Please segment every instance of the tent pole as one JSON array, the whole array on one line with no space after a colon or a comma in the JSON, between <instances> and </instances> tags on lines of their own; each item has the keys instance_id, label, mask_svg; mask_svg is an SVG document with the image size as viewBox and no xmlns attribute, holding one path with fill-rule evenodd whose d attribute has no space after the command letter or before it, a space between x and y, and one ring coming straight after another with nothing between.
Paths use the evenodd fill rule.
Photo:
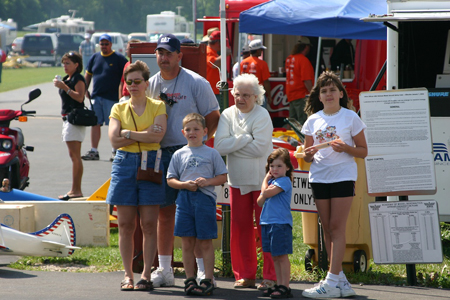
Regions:
<instances>
[{"instance_id":1,"label":"tent pole","mask_svg":"<svg viewBox=\"0 0 450 300\"><path fill-rule=\"evenodd\" d=\"M318 43L316 59L315 79L314 83L315 82L317 82L317 79L319 75L320 66L321 56L321 51L322 37L319 37L318 39Z\"/></svg>"}]
</instances>

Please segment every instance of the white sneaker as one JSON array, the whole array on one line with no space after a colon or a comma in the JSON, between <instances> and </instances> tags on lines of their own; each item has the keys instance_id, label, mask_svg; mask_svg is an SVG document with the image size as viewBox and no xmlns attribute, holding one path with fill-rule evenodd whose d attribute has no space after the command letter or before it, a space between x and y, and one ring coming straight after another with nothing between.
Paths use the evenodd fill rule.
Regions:
<instances>
[{"instance_id":1,"label":"white sneaker","mask_svg":"<svg viewBox=\"0 0 450 300\"><path fill-rule=\"evenodd\" d=\"M197 273L197 277L196 279L198 284L200 285L200 281L203 279L205 279L205 272L203 271L198 270ZM217 282L215 281L215 277L213 277L212 282L214 286L214 288L217 288Z\"/></svg>"},{"instance_id":2,"label":"white sneaker","mask_svg":"<svg viewBox=\"0 0 450 300\"><path fill-rule=\"evenodd\" d=\"M154 271L152 272L151 276L151 280L153 284L153 287L165 287L174 286L174 276L172 268L171 268L167 271L164 270L164 268L159 267Z\"/></svg>"},{"instance_id":3,"label":"white sneaker","mask_svg":"<svg viewBox=\"0 0 450 300\"><path fill-rule=\"evenodd\" d=\"M304 290L302 293L303 298L304 297L311 298L337 298L341 297L341 291L337 286L333 287L322 281L321 281L312 288Z\"/></svg>"},{"instance_id":4,"label":"white sneaker","mask_svg":"<svg viewBox=\"0 0 450 300\"><path fill-rule=\"evenodd\" d=\"M349 282L347 281L339 281L339 282L338 286L341 292L341 297L348 297L355 296L356 294L354 290L352 288Z\"/></svg>"}]
</instances>

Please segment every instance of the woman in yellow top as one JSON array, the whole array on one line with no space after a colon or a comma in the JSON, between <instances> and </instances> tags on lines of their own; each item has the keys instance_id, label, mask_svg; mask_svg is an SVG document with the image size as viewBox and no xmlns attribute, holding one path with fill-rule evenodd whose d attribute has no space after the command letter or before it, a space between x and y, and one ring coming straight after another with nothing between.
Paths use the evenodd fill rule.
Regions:
<instances>
[{"instance_id":1,"label":"woman in yellow top","mask_svg":"<svg viewBox=\"0 0 450 300\"><path fill-rule=\"evenodd\" d=\"M147 168L154 168L157 152L160 148L160 142L166 130L167 116L164 102L146 97L145 92L149 84L150 73L146 64L138 60L128 66L124 72L125 82L131 97L129 101L122 102L114 105L111 111L109 129L109 137L113 148L118 150L112 164L111 182L106 200L108 204L117 206L119 234L119 247L125 271L125 277L121 284L121 290L149 290L153 288L150 279L151 267L156 253L157 239L157 222L159 210L159 205L164 203L165 195L165 180L160 184L143 180L137 180L137 171L147 154ZM133 237L136 225L135 221L139 208L140 224L143 234L143 249L144 267L141 280L134 285L133 280L132 262L133 258ZM159 164L159 171L162 175L163 164Z\"/></svg>"}]
</instances>

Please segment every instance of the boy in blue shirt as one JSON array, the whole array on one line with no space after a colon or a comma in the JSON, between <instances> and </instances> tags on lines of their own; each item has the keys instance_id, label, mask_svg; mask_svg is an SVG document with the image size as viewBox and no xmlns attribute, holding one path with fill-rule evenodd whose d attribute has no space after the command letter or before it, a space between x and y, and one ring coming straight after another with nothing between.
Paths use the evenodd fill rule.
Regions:
<instances>
[{"instance_id":1,"label":"boy in blue shirt","mask_svg":"<svg viewBox=\"0 0 450 300\"><path fill-rule=\"evenodd\" d=\"M187 141L187 145L175 152L170 162L167 174L167 184L173 188L180 190L176 201L175 227L174 235L182 237L182 250L183 262L187 279L185 281L185 295L211 295L214 288L212 281L214 269L214 250L212 240L217 238L216 206L216 195L214 191L214 186L222 185L227 179L227 168L218 151L203 144L203 137L207 135L207 130L204 117L196 113L191 113L184 118L182 132ZM194 249L197 242L202 252L205 268L205 278L197 285L195 274L195 260Z\"/></svg>"}]
</instances>

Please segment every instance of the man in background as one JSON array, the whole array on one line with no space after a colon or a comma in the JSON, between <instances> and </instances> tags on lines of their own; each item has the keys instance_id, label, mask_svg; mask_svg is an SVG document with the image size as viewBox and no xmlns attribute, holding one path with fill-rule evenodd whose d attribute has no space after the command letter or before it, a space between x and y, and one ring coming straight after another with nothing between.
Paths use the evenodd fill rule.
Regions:
<instances>
[{"instance_id":1,"label":"man in background","mask_svg":"<svg viewBox=\"0 0 450 300\"><path fill-rule=\"evenodd\" d=\"M209 82L218 102L220 106L220 110L223 111L224 107L220 96L220 91L216 84L221 81L220 77L221 59L220 51L221 47L220 38L220 31L215 31L210 34L207 50L207 73L206 78ZM231 50L227 46L226 55L231 55Z\"/></svg>"},{"instance_id":2,"label":"man in background","mask_svg":"<svg viewBox=\"0 0 450 300\"><path fill-rule=\"evenodd\" d=\"M263 85L265 92L265 100L262 106L265 107L272 102L271 92L271 88L269 80L270 76L270 72L267 63L263 60L259 58L261 55L263 50L267 49L267 47L263 46L261 39L256 39L251 41L249 45L250 52L250 56L242 61L240 67L240 74L247 73L253 74L259 79L259 84Z\"/></svg>"},{"instance_id":3,"label":"man in background","mask_svg":"<svg viewBox=\"0 0 450 300\"><path fill-rule=\"evenodd\" d=\"M240 73L240 63L239 58L236 63L233 65L232 72L232 79L234 80ZM248 45L246 43L242 49L241 54L242 58L241 61L245 59L250 56L250 50Z\"/></svg>"},{"instance_id":4,"label":"man in background","mask_svg":"<svg viewBox=\"0 0 450 300\"><path fill-rule=\"evenodd\" d=\"M124 67L128 60L122 55L112 50L112 38L107 34L102 34L99 39L99 43L101 51L94 54L89 61L86 70L85 78L86 84L86 97L93 100L92 108L95 112L98 119L98 125L91 127L91 149L86 154L82 156L82 160L99 160L99 156L98 147L101 136L101 128L102 124L109 125L109 117L112 106L118 102L118 89L123 72ZM93 90L91 96L88 90L92 79L93 79Z\"/></svg>"},{"instance_id":5,"label":"man in background","mask_svg":"<svg viewBox=\"0 0 450 300\"><path fill-rule=\"evenodd\" d=\"M341 39L338 43L333 49L332 54L330 58L331 68L332 71L336 71L340 69L343 64L344 68L339 71L344 71L347 67L351 70L355 69L354 68L354 57L355 51L351 39Z\"/></svg>"},{"instance_id":6,"label":"man in background","mask_svg":"<svg viewBox=\"0 0 450 300\"><path fill-rule=\"evenodd\" d=\"M84 38L86 39L80 43L79 49L79 53L82 55L84 71L85 70L90 59L95 52L95 45L90 40L91 36L89 33L85 33Z\"/></svg>"},{"instance_id":7,"label":"man in background","mask_svg":"<svg viewBox=\"0 0 450 300\"><path fill-rule=\"evenodd\" d=\"M297 44L294 47L291 53L287 58L285 62L286 74L286 93L289 104L289 118L293 118L303 125L307 118L307 116L304 109L307 98L314 84L314 70L312 65L308 58L306 57L310 51L311 45L309 38L305 37L301 37Z\"/></svg>"}]
</instances>

